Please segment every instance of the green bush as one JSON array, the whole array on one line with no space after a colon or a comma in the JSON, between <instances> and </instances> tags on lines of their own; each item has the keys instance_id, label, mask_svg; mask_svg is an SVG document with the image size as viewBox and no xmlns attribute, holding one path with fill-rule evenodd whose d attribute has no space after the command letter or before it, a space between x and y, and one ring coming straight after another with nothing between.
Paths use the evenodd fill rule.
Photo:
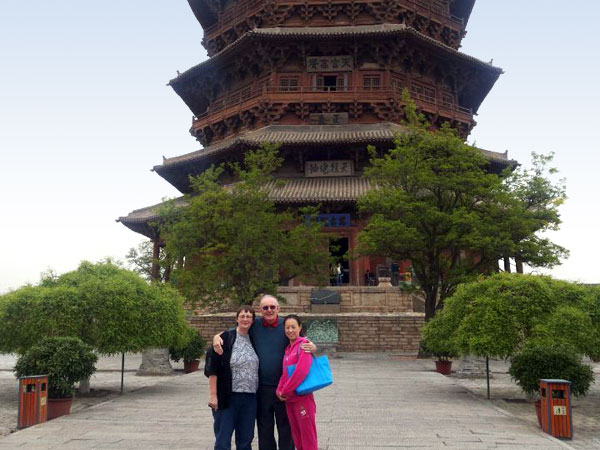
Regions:
<instances>
[{"instance_id":1,"label":"green bush","mask_svg":"<svg viewBox=\"0 0 600 450\"><path fill-rule=\"evenodd\" d=\"M464 284L458 287L455 294L446 300L442 312L448 315L455 328L451 335L455 346L461 354L507 358L519 351L528 340L543 338L550 342L561 341L575 347L579 353L591 355L597 350L600 333L594 330L593 312L594 308L590 289L580 285L541 276L505 273L489 277L476 282ZM567 324L575 325L570 328Z\"/></svg>"},{"instance_id":2,"label":"green bush","mask_svg":"<svg viewBox=\"0 0 600 450\"><path fill-rule=\"evenodd\" d=\"M188 328L184 345L180 346L174 346L169 348L170 357L176 362L182 359L185 363L189 363L193 361L201 358L204 354L206 346L206 343L197 330L193 328Z\"/></svg>"},{"instance_id":3,"label":"green bush","mask_svg":"<svg viewBox=\"0 0 600 450\"><path fill-rule=\"evenodd\" d=\"M75 382L88 378L96 371L95 364L97 360L97 356L93 351L92 347L84 343L80 339L71 337L51 337L42 339L40 343L35 345L18 358L14 370L16 377L39 375L48 375L49 393L50 398L64 398L73 396Z\"/></svg>"},{"instance_id":4,"label":"green bush","mask_svg":"<svg viewBox=\"0 0 600 450\"><path fill-rule=\"evenodd\" d=\"M532 344L526 346L512 358L509 373L525 393L532 394L538 392L540 379L562 379L571 381L571 392L576 396L582 396L586 394L594 380L594 374L591 367L582 363L579 355L570 346L559 346L537 345Z\"/></svg>"},{"instance_id":5,"label":"green bush","mask_svg":"<svg viewBox=\"0 0 600 450\"><path fill-rule=\"evenodd\" d=\"M183 299L173 287L148 283L133 272L121 268L109 262L93 264L89 262L82 262L78 269L55 278L42 280L40 286L27 286L0 297L0 351L23 353L46 336L68 336L77 337L93 347L101 354L117 354L123 352L139 352L150 347L166 347L180 344L187 326L183 306Z\"/></svg>"},{"instance_id":6,"label":"green bush","mask_svg":"<svg viewBox=\"0 0 600 450\"><path fill-rule=\"evenodd\" d=\"M447 314L443 309L435 317L425 324L422 331L421 349L426 353L433 354L438 360L445 361L458 356L458 352L452 338L454 332L457 324L451 314Z\"/></svg>"}]
</instances>

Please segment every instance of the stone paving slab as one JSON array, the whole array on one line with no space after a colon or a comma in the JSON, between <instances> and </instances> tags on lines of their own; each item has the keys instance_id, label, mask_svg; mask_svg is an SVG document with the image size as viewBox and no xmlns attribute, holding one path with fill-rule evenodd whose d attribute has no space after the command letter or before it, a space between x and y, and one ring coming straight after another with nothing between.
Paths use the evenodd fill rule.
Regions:
<instances>
[{"instance_id":1,"label":"stone paving slab","mask_svg":"<svg viewBox=\"0 0 600 450\"><path fill-rule=\"evenodd\" d=\"M431 371L424 371L421 363L354 357L331 360L335 384L315 395L317 404L317 424L320 448L324 450L395 449L551 449L573 448L545 434L535 427L501 410L489 402L481 401L454 380ZM172 377L153 385L43 424L0 438L0 450L25 448L30 449L213 449L212 414L207 406L208 382L200 372L184 376Z\"/></svg>"}]
</instances>

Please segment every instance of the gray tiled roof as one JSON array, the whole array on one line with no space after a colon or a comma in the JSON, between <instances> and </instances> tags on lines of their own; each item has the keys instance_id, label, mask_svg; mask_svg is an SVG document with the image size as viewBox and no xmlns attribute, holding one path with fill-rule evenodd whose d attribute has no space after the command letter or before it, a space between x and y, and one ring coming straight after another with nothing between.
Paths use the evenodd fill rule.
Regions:
<instances>
[{"instance_id":1,"label":"gray tiled roof","mask_svg":"<svg viewBox=\"0 0 600 450\"><path fill-rule=\"evenodd\" d=\"M334 201L338 202L342 201L354 201L370 189L369 181L364 178L353 176L352 177L310 178L298 178L276 179L268 183L266 187L270 192L270 198L277 203L305 203ZM127 226L130 225L150 222L159 218L159 211L161 204L151 206L135 210L123 217L119 217L118 221ZM185 207L188 203L184 196L174 199L176 207Z\"/></svg>"},{"instance_id":2,"label":"gray tiled roof","mask_svg":"<svg viewBox=\"0 0 600 450\"><path fill-rule=\"evenodd\" d=\"M290 27L256 28L249 31L210 58L183 72L168 83L172 85L184 81L204 68L214 64L224 56L247 41L256 38L307 38L316 39L323 38L371 36L411 35L462 59L467 60L493 72L502 73L502 69L456 50L403 24L386 24L351 26L311 27Z\"/></svg>"},{"instance_id":3,"label":"gray tiled roof","mask_svg":"<svg viewBox=\"0 0 600 450\"><path fill-rule=\"evenodd\" d=\"M208 156L241 144L253 146L259 146L265 142L288 144L317 145L343 143L365 143L374 144L387 141L392 142L396 134L403 132L407 129L399 124L387 123L340 125L271 125L224 140L200 150L176 157L164 159L163 164L153 167L156 171L199 160Z\"/></svg>"},{"instance_id":4,"label":"gray tiled roof","mask_svg":"<svg viewBox=\"0 0 600 450\"><path fill-rule=\"evenodd\" d=\"M334 177L328 178L325 177L321 178L299 178L287 179L285 184L281 186L276 186L274 181L266 186L270 191L270 197L277 203L323 202L330 201L354 201L367 192L370 188L369 182L366 178L358 177Z\"/></svg>"},{"instance_id":5,"label":"gray tiled roof","mask_svg":"<svg viewBox=\"0 0 600 450\"><path fill-rule=\"evenodd\" d=\"M393 123L384 122L373 124L329 125L270 125L257 130L251 131L232 138L226 139L215 144L197 151L171 158L165 158L162 165L154 166L153 170L157 172L198 161L208 156L231 148L237 145L259 146L265 142L285 144L318 145L343 143L358 143L375 144L383 142L393 142L395 136L406 131L405 127ZM497 162L510 163L515 162L508 159L507 152L502 153L485 150L480 150L489 159Z\"/></svg>"}]
</instances>

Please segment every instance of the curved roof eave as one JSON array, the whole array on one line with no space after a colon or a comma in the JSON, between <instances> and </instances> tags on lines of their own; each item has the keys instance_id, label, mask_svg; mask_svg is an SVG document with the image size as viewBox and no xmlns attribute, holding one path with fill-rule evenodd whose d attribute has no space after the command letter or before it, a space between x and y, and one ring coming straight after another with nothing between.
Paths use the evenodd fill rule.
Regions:
<instances>
[{"instance_id":1,"label":"curved roof eave","mask_svg":"<svg viewBox=\"0 0 600 450\"><path fill-rule=\"evenodd\" d=\"M403 24L390 24L386 23L377 25L320 27L290 27L256 28L246 33L209 59L198 64L180 74L175 78L169 81L168 85L173 87L199 74L204 70L209 70L213 66L219 64L226 55L236 50L247 42L256 39L272 39L276 38L287 39L295 39L299 38L318 39L337 37L375 36L390 35L412 35L423 42L440 49L451 55L468 61L498 75L502 74L503 70L488 63L454 49Z\"/></svg>"}]
</instances>

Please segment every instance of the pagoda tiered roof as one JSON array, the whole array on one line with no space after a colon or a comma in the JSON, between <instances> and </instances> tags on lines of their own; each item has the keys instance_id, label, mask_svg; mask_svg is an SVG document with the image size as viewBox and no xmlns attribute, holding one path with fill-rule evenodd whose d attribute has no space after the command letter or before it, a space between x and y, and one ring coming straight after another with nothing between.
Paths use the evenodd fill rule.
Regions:
<instances>
[{"instance_id":1,"label":"pagoda tiered roof","mask_svg":"<svg viewBox=\"0 0 600 450\"><path fill-rule=\"evenodd\" d=\"M217 156L233 151L237 148L256 148L265 143L277 143L285 147L298 147L307 148L331 145L338 145L359 144L392 147L396 136L406 131L406 127L393 123L382 122L373 124L331 125L270 125L257 130L250 131L190 153L170 158L165 158L162 164L154 166L153 170L182 192L189 192L189 175L199 173L213 163L219 160ZM503 167L516 163L507 157L507 153L499 153L485 150L481 150L491 164Z\"/></svg>"},{"instance_id":2,"label":"pagoda tiered roof","mask_svg":"<svg viewBox=\"0 0 600 450\"><path fill-rule=\"evenodd\" d=\"M168 83L177 91L176 86L212 68L217 68L222 61L227 55L234 53L248 43L258 40L288 40L293 41L299 38L317 40L324 39L329 40L333 38L374 37L411 36L443 51L449 56L458 58L498 75L502 74L502 69L494 66L490 63L458 51L403 24L394 24L385 23L373 25L317 27L288 27L256 28L246 33L241 37L210 58L183 72Z\"/></svg>"}]
</instances>

